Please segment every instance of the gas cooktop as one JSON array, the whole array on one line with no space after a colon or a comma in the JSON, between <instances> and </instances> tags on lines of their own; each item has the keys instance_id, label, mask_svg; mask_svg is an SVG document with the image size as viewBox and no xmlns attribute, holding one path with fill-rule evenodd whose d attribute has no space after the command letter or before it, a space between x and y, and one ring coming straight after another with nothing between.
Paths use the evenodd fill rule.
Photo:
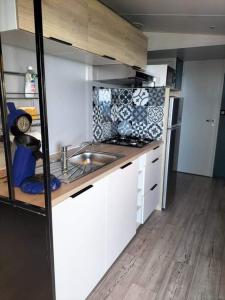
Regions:
<instances>
[{"instance_id":1,"label":"gas cooktop","mask_svg":"<svg viewBox=\"0 0 225 300\"><path fill-rule=\"evenodd\" d=\"M134 147L141 148L150 143L154 140L151 139L141 138L140 137L120 136L116 136L112 138L104 141L102 141L102 143L118 145L123 146L129 146Z\"/></svg>"}]
</instances>

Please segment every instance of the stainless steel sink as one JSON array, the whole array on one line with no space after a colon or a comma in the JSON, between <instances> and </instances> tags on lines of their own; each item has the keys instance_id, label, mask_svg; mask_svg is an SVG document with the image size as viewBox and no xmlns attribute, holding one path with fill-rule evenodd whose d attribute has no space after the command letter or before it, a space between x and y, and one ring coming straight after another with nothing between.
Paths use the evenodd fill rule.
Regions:
<instances>
[{"instance_id":1,"label":"stainless steel sink","mask_svg":"<svg viewBox=\"0 0 225 300\"><path fill-rule=\"evenodd\" d=\"M76 164L84 166L93 166L95 165L100 167L108 164L118 159L118 155L105 153L93 152L85 152L76 155L70 158L69 161L72 164Z\"/></svg>"},{"instance_id":2,"label":"stainless steel sink","mask_svg":"<svg viewBox=\"0 0 225 300\"><path fill-rule=\"evenodd\" d=\"M119 154L106 153L100 152L86 151L75 155L69 158L67 162L67 170L63 172L63 167L61 161L56 161L51 163L50 167L51 169L51 173L58 177L62 182L69 183L77 179L95 171L123 157L123 155Z\"/></svg>"}]
</instances>

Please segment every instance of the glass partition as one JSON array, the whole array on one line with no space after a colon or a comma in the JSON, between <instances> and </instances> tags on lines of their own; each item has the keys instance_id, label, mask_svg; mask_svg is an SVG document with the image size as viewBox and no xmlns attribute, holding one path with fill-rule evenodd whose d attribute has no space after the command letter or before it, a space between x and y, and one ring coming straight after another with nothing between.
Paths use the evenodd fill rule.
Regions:
<instances>
[{"instance_id":1,"label":"glass partition","mask_svg":"<svg viewBox=\"0 0 225 300\"><path fill-rule=\"evenodd\" d=\"M7 197L7 199L9 195L8 188L7 176L6 165L5 154L4 139L2 125L1 111L0 113L0 196Z\"/></svg>"},{"instance_id":2,"label":"glass partition","mask_svg":"<svg viewBox=\"0 0 225 300\"><path fill-rule=\"evenodd\" d=\"M12 162L12 186L15 196L15 200L30 207L31 210L36 208L41 210L45 208L45 193L43 188L42 192L33 194L36 191L31 183L26 181L26 179L39 174L44 183L43 156L43 142L41 126L39 90L36 44L35 35L24 31L9 31L1 33L4 83L5 87L5 96L8 116L7 123L9 131L10 147ZM8 190L6 190L7 183L2 183L0 190L0 195L3 194L9 196ZM5 164L3 152L3 144L1 144L0 171L2 163L4 170ZM33 155L27 149L28 143ZM19 109L21 114L17 115ZM4 180L0 178L0 183ZM26 146L22 149L21 145ZM13 113L16 109L16 114ZM32 143L32 149L30 146Z\"/></svg>"}]
</instances>

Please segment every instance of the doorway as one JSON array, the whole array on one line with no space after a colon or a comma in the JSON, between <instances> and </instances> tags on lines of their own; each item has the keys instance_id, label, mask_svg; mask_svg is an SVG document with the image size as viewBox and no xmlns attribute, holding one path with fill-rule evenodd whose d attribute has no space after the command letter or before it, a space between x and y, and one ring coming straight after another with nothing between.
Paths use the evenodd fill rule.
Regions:
<instances>
[{"instance_id":1,"label":"doorway","mask_svg":"<svg viewBox=\"0 0 225 300\"><path fill-rule=\"evenodd\" d=\"M215 156L214 169L213 176L219 178L225 178L225 74L224 76L223 92L222 99L220 112L220 116L219 125L217 139L216 152Z\"/></svg>"},{"instance_id":2,"label":"doorway","mask_svg":"<svg viewBox=\"0 0 225 300\"><path fill-rule=\"evenodd\" d=\"M181 130L180 149L179 153L178 170L180 172L212 177L213 173L214 161L219 117L219 113L222 95L224 68L224 60L203 60L199 61L186 61L184 64L184 69L182 93L184 98L183 118Z\"/></svg>"}]
</instances>

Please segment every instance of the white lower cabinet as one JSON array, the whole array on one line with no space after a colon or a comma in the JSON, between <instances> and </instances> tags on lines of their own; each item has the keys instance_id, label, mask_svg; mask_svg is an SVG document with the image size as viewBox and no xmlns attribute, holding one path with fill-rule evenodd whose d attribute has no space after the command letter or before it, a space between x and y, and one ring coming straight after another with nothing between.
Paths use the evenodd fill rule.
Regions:
<instances>
[{"instance_id":1,"label":"white lower cabinet","mask_svg":"<svg viewBox=\"0 0 225 300\"><path fill-rule=\"evenodd\" d=\"M114 172L108 176L107 203L107 268L109 268L126 246L136 233L136 222L137 200L138 169L138 164L137 160L133 162L128 164Z\"/></svg>"},{"instance_id":2,"label":"white lower cabinet","mask_svg":"<svg viewBox=\"0 0 225 300\"><path fill-rule=\"evenodd\" d=\"M69 198L61 203L53 207L53 230L54 252L55 269L56 291L56 300L84 300L102 277L106 271L106 205L105 196L106 188L105 179L97 182L94 186L73 198Z\"/></svg>"},{"instance_id":3,"label":"white lower cabinet","mask_svg":"<svg viewBox=\"0 0 225 300\"><path fill-rule=\"evenodd\" d=\"M142 219L143 217L143 224L147 219L156 208L158 204L159 198L159 196L160 188L158 184L154 184L150 190L144 195L143 200L143 214Z\"/></svg>"},{"instance_id":4,"label":"white lower cabinet","mask_svg":"<svg viewBox=\"0 0 225 300\"><path fill-rule=\"evenodd\" d=\"M105 273L136 233L136 211L137 195L138 165L137 161L129 163L121 168L112 173L88 188L83 190L57 205L53 207L52 215L53 219L53 236L54 252L56 295L56 300L84 300L90 293Z\"/></svg>"},{"instance_id":5,"label":"white lower cabinet","mask_svg":"<svg viewBox=\"0 0 225 300\"><path fill-rule=\"evenodd\" d=\"M139 208L137 212L137 221L139 224L143 224L159 204L161 195L162 179L162 174L161 169L162 171L161 158L161 146L157 146L157 147L145 154L139 158L139 166L138 195L138 199L137 203Z\"/></svg>"}]
</instances>

